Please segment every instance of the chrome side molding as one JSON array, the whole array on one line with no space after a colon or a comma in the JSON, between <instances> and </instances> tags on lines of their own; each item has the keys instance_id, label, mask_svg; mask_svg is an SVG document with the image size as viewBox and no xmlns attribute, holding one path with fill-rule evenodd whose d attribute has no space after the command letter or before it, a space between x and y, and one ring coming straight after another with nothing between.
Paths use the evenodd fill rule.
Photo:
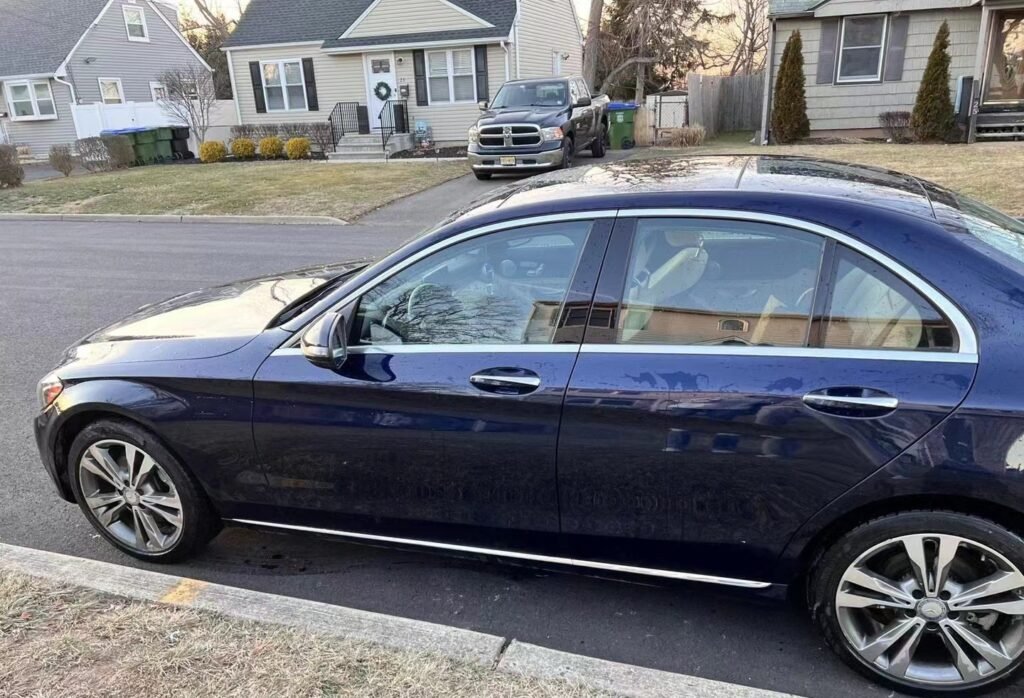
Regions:
<instances>
[{"instance_id":1,"label":"chrome side molding","mask_svg":"<svg viewBox=\"0 0 1024 698\"><path fill-rule=\"evenodd\" d=\"M764 589L771 586L771 582L765 582L659 569L566 558L437 542L344 531L298 525L277 523L243 519L226 519L227 522L262 528L277 529L333 536L343 538L421 547L563 565L574 567L618 572L751 589Z\"/></svg>"}]
</instances>

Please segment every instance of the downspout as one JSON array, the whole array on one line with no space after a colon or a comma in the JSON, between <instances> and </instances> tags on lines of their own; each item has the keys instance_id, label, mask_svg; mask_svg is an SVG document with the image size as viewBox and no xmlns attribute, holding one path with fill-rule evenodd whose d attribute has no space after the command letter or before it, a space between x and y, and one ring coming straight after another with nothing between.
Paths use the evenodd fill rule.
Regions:
<instances>
[{"instance_id":1,"label":"downspout","mask_svg":"<svg viewBox=\"0 0 1024 698\"><path fill-rule=\"evenodd\" d=\"M776 21L773 17L771 21L769 45L765 75L765 91L763 99L761 134L761 145L769 145L770 135L770 121L774 68L774 61L776 49L776 32L777 30Z\"/></svg>"},{"instance_id":2,"label":"downspout","mask_svg":"<svg viewBox=\"0 0 1024 698\"><path fill-rule=\"evenodd\" d=\"M508 82L510 79L510 62L509 49L507 44L505 41L501 41L500 44L504 54L505 81Z\"/></svg>"},{"instance_id":3,"label":"downspout","mask_svg":"<svg viewBox=\"0 0 1024 698\"><path fill-rule=\"evenodd\" d=\"M242 125L242 122L240 106L240 101L238 92L233 64L233 60L230 49L222 49L225 53L227 58L229 77L232 89L232 96L235 108L237 125Z\"/></svg>"},{"instance_id":4,"label":"downspout","mask_svg":"<svg viewBox=\"0 0 1024 698\"><path fill-rule=\"evenodd\" d=\"M77 105L78 101L75 89L72 83L63 79L55 74L53 77L54 81L62 84L68 87L71 95L71 100L73 104Z\"/></svg>"},{"instance_id":5,"label":"downspout","mask_svg":"<svg viewBox=\"0 0 1024 698\"><path fill-rule=\"evenodd\" d=\"M521 53L521 46L519 28L521 21L521 0L516 0L516 14L514 22L515 46L516 79L521 79L521 63L520 59Z\"/></svg>"}]
</instances>

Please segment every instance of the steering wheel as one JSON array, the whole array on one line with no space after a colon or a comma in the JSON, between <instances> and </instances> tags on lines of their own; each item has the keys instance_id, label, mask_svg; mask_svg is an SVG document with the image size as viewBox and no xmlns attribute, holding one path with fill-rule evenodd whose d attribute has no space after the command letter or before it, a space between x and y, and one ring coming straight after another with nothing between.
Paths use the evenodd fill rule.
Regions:
<instances>
[{"instance_id":1,"label":"steering wheel","mask_svg":"<svg viewBox=\"0 0 1024 698\"><path fill-rule=\"evenodd\" d=\"M437 284L428 282L419 285L410 293L406 303L406 316L407 320L412 321L416 319L418 315L416 307L422 300L425 294L432 292L438 292L445 293L449 290Z\"/></svg>"}]
</instances>

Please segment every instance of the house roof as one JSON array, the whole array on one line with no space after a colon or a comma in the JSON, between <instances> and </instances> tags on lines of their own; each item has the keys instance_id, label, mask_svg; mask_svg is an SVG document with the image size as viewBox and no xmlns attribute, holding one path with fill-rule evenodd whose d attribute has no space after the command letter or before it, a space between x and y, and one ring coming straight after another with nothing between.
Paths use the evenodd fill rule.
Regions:
<instances>
[{"instance_id":1,"label":"house roof","mask_svg":"<svg viewBox=\"0 0 1024 698\"><path fill-rule=\"evenodd\" d=\"M507 37L511 29L516 10L516 0L449 0L449 2L495 26L468 30L459 30L339 39L341 35L358 19L374 0L335 0L329 3L322 0L251 0L232 35L225 44L226 48L254 45L301 42L323 42L324 49L339 49L351 47L471 39L500 38Z\"/></svg>"},{"instance_id":2,"label":"house roof","mask_svg":"<svg viewBox=\"0 0 1024 698\"><path fill-rule=\"evenodd\" d=\"M823 4L823 0L769 0L769 16L796 14L811 11L819 5Z\"/></svg>"},{"instance_id":3,"label":"house roof","mask_svg":"<svg viewBox=\"0 0 1024 698\"><path fill-rule=\"evenodd\" d=\"M54 73L107 3L107 0L0 0L0 13L4 30L0 34L0 77L7 76L46 74Z\"/></svg>"}]
</instances>

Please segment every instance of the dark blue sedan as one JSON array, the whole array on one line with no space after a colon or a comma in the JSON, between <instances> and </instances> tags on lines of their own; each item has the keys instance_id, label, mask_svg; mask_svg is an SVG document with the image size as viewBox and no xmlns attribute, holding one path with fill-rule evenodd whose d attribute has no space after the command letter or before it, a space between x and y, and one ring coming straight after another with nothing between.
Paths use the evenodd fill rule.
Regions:
<instances>
[{"instance_id":1,"label":"dark blue sedan","mask_svg":"<svg viewBox=\"0 0 1024 698\"><path fill-rule=\"evenodd\" d=\"M199 291L147 307L74 345L58 368L40 382L36 432L42 460L64 500L75 501L102 536L127 554L157 563L192 556L227 523L734 587L805 598L827 641L849 664L891 687L911 692L983 690L1012 681L1024 659L1024 226L991 208L927 182L887 171L809 159L765 156L661 160L581 168L498 191L377 263L328 265Z\"/></svg>"}]
</instances>

